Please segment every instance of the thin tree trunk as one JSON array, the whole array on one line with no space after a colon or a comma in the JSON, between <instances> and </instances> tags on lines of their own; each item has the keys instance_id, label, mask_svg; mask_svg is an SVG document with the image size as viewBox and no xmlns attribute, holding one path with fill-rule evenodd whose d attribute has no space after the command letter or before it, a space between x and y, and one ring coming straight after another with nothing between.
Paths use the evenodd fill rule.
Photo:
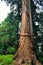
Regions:
<instances>
[{"instance_id":1,"label":"thin tree trunk","mask_svg":"<svg viewBox=\"0 0 43 65\"><path fill-rule=\"evenodd\" d=\"M33 38L32 26L31 13L30 4L30 0L22 0L22 20L21 29L20 38L20 42L19 46L20 46L17 53L15 57L15 64L13 65L34 65L32 64L36 65L40 65L39 61L37 60L34 50L33 52L34 47Z\"/></svg>"}]
</instances>

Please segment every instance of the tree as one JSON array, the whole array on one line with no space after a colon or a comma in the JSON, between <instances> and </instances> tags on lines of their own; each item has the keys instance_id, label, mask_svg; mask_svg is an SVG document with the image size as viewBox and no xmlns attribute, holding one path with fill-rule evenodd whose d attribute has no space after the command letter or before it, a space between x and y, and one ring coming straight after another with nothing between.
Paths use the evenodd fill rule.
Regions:
<instances>
[{"instance_id":1,"label":"tree","mask_svg":"<svg viewBox=\"0 0 43 65\"><path fill-rule=\"evenodd\" d=\"M23 65L24 63L24 65L28 64L31 65L32 64L41 65L37 59L35 52L33 49L34 49L33 36L32 31L32 27L31 14L30 4L30 0L22 0L22 23L21 27L20 40L20 46L17 53L17 56L15 57L16 61L15 65Z\"/></svg>"},{"instance_id":2,"label":"tree","mask_svg":"<svg viewBox=\"0 0 43 65\"><path fill-rule=\"evenodd\" d=\"M22 1L23 4L22 4L23 6L22 6L22 26L21 26L20 48L18 49L18 53L17 54L18 56L17 56L16 60L18 60L16 61L17 62L15 65L20 65L21 64L21 65L27 63L31 65L31 63L35 63L36 65L40 65L36 57L35 53L34 53L33 48L34 46L33 46L33 39L32 39L34 37L32 36L32 27L31 26L32 26L32 23L31 23L31 16L30 16L30 1L27 0L28 1L24 0ZM30 36L29 38L28 36ZM24 17L24 20L23 17ZM30 25L31 24L31 26ZM24 55L22 56L22 55ZM29 17L29 18L28 17ZM21 43L22 42L22 43ZM30 44L29 43L30 43ZM23 48L23 49L22 49ZM30 52L29 52L30 51ZM17 61L18 61L18 62ZM28 62L27 61L28 61Z\"/></svg>"},{"instance_id":3,"label":"tree","mask_svg":"<svg viewBox=\"0 0 43 65\"><path fill-rule=\"evenodd\" d=\"M1 23L1 25L0 25L0 45L1 47L0 47L0 50L2 49L2 51L0 51L1 54L6 54L6 53L10 53L10 51L8 52L9 49L13 47L14 49L17 50L19 44L17 43L20 42L18 40L19 39L18 31L19 31L19 20L18 20L18 16L17 17L16 16L14 16L13 12L10 12L4 21ZM13 53L15 53L15 51ZM2 52L2 51L4 51ZM7 49L8 49L8 50Z\"/></svg>"}]
</instances>

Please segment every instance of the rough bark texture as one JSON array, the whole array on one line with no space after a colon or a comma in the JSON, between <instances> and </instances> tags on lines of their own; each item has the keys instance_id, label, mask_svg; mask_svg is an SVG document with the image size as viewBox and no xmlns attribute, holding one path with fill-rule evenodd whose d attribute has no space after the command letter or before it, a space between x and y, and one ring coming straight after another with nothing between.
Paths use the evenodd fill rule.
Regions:
<instances>
[{"instance_id":1,"label":"rough bark texture","mask_svg":"<svg viewBox=\"0 0 43 65\"><path fill-rule=\"evenodd\" d=\"M30 4L30 0L22 0L22 22L21 29L20 38L20 42L19 46L20 46L14 59L15 59L15 64L13 65L41 65L41 62L40 64L36 57L34 50L33 52L34 47L33 38L32 27L31 14Z\"/></svg>"}]
</instances>

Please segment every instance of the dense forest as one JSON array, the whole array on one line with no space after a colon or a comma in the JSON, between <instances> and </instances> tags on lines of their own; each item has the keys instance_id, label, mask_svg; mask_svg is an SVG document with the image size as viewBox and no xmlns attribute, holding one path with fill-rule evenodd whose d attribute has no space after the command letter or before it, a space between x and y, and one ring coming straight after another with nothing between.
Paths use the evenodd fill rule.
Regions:
<instances>
[{"instance_id":1,"label":"dense forest","mask_svg":"<svg viewBox=\"0 0 43 65\"><path fill-rule=\"evenodd\" d=\"M26 33L30 34L29 33L30 31L31 35L30 33L31 36L29 37L33 36L33 38L32 38L34 42L33 41L34 45L34 49L32 48L33 51L35 51L37 58L42 64L43 62L43 12L42 11L40 12L36 12L40 9L38 5L37 7L37 3L41 5L39 6L42 6L42 0L41 1L39 0L40 1L30 0L32 1L29 0L30 2L31 15L32 23L32 29L31 31L31 27L30 25L30 30L28 26L27 28L25 26L25 32L25 33L24 32L24 28L22 28L20 27L24 24L22 23L21 22L21 18L23 23L23 21L22 17L25 19L24 21L27 22L25 21L29 22L27 21L28 19L29 15L28 14L30 10L28 12L28 9L29 7L26 6L28 6L27 4L30 4L25 0L26 1L22 0L22 2L19 0L4 0L8 6L10 3L10 8L12 12L10 12L3 22L0 24L0 54L4 55L8 54L12 55L10 54L15 55L16 58L16 53L18 54L17 57L16 61L19 57L18 64L20 59L20 61L21 65L23 64L22 63L25 63L26 63L29 65L32 65L27 63L27 61L28 60L24 60L24 56L23 59L22 60L23 60L22 62L21 64L21 61L22 51L19 53L16 52L19 52L18 49L20 47L19 51L20 49L21 51L21 46L18 46L21 44L22 41L21 36L23 36L23 34L21 34L21 32L24 33L26 37ZM25 15L27 18L27 20L26 20L23 14L21 13L25 12L25 6L26 7L28 8L26 8L26 13L25 14L27 15ZM14 11L14 7L16 5L17 7ZM23 49L24 54L26 52L24 51L26 47ZM12 56L14 59L14 60L16 59ZM24 10L23 7L22 6L24 6ZM24 26L27 24L27 23L24 25ZM7 64L2 64L5 65ZM34 3L35 1L35 5ZM31 24L30 22L29 24ZM28 32L26 32L27 30ZM10 65L9 63L8 65ZM15 65L17 65L16 63ZM25 3L22 3L23 2ZM28 31L27 29L28 28ZM20 44L19 43L20 41Z\"/></svg>"}]
</instances>

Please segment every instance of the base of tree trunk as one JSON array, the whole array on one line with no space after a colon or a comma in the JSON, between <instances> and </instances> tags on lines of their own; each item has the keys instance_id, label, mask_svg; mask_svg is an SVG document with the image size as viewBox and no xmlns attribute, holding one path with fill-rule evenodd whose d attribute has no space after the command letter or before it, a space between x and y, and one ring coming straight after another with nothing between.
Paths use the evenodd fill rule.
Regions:
<instances>
[{"instance_id":1,"label":"base of tree trunk","mask_svg":"<svg viewBox=\"0 0 43 65\"><path fill-rule=\"evenodd\" d=\"M20 46L14 58L15 62L15 64L13 65L43 65L37 60L34 50L33 52L33 47L32 40L28 39L30 38L26 36L22 37L21 35L20 42Z\"/></svg>"}]
</instances>

